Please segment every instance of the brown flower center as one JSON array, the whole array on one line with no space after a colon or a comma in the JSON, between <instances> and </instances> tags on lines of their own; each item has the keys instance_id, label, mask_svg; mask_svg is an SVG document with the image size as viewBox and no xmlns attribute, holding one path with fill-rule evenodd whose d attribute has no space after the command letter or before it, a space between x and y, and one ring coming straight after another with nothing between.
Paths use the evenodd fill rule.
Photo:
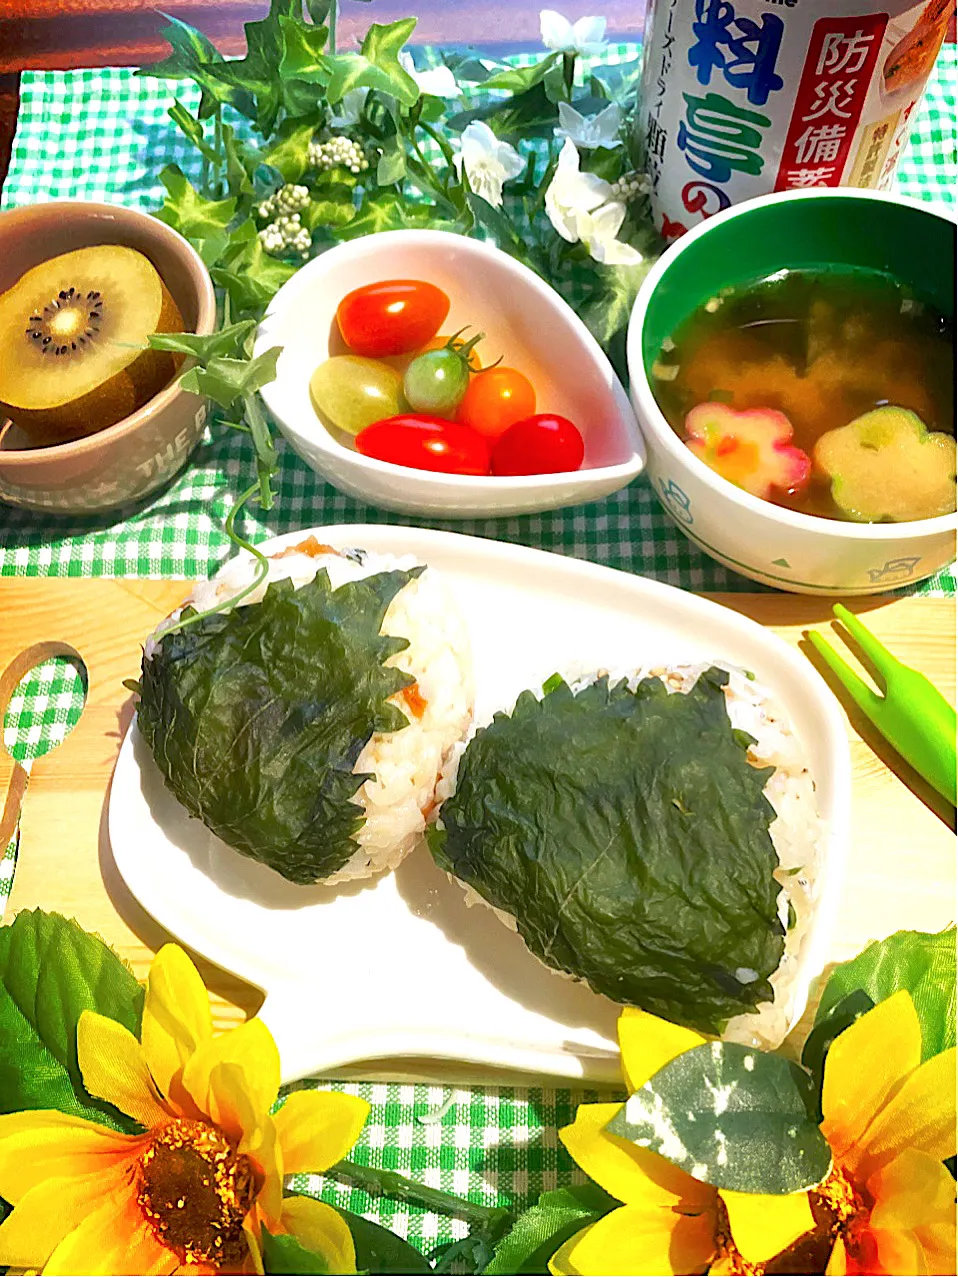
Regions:
<instances>
[{"instance_id":1,"label":"brown flower center","mask_svg":"<svg viewBox=\"0 0 958 1277\"><path fill-rule=\"evenodd\" d=\"M249 1252L241 1224L255 1201L256 1189L252 1164L246 1155L237 1153L221 1131L207 1123L178 1119L156 1132L136 1168L136 1201L158 1240L177 1255L182 1263L201 1263L234 1270L241 1268Z\"/></svg>"}]
</instances>

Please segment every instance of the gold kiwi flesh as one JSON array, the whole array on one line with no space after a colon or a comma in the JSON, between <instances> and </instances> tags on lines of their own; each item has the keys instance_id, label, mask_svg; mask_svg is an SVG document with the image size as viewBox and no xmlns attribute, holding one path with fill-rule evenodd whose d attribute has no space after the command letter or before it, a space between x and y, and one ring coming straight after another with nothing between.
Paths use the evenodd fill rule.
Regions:
<instances>
[{"instance_id":1,"label":"gold kiwi flesh","mask_svg":"<svg viewBox=\"0 0 958 1277\"><path fill-rule=\"evenodd\" d=\"M147 340L152 333L183 331L183 317L155 267L144 254L125 246L103 245L80 249L54 258L28 271L0 297L0 415L8 415L37 444L50 444L88 435L115 423L144 404L173 378L182 357L148 349Z\"/></svg>"}]
</instances>

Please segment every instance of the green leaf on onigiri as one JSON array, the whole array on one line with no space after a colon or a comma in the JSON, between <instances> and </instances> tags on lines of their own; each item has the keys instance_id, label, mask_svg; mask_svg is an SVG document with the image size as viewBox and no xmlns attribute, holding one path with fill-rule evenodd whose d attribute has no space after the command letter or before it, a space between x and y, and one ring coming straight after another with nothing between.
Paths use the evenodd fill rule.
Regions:
<instances>
[{"instance_id":1,"label":"green leaf on onigiri","mask_svg":"<svg viewBox=\"0 0 958 1277\"><path fill-rule=\"evenodd\" d=\"M231 846L299 884L328 878L356 852L353 836L363 824L362 809L350 801L369 776L352 772L362 750L374 733L399 731L409 720L388 699L414 680L384 662L408 646L406 639L379 634L391 599L424 569L377 573L333 590L325 569L297 590L288 579L271 583L261 602L212 615L161 638L150 657L143 659L137 722L170 789L187 810Z\"/></svg>"},{"instance_id":2,"label":"green leaf on onigiri","mask_svg":"<svg viewBox=\"0 0 958 1277\"><path fill-rule=\"evenodd\" d=\"M720 1033L729 1019L773 997L768 977L777 969L784 951L784 928L778 914L777 856L768 831L775 811L762 792L772 771L753 767L747 760L748 737L731 728L723 689L728 675L714 667L704 672L687 694L670 694L658 678L645 679L634 691L603 678L575 693L562 681L540 699L528 692L521 695L511 715L500 714L469 743L459 766L456 792L440 808L443 827L428 840L436 862L483 895L488 903L513 915L526 945L547 965L586 980L596 992L708 1033Z\"/></svg>"}]
</instances>

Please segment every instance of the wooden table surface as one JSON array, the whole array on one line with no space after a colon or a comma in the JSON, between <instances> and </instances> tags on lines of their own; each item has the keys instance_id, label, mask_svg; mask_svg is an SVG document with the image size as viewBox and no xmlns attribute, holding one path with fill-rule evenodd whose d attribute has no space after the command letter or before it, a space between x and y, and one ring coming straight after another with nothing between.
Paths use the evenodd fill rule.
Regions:
<instances>
[{"instance_id":1,"label":"wooden table surface","mask_svg":"<svg viewBox=\"0 0 958 1277\"><path fill-rule=\"evenodd\" d=\"M132 715L132 701L121 680L138 674L142 638L183 598L188 586L183 581L0 578L0 674L23 649L50 639L70 645L81 654L88 671L88 696L80 722L63 744L34 763L22 810L20 855L7 917L23 907L41 907L71 916L112 943L142 979L155 950L170 937L129 894L112 861L106 818L110 782L120 743ZM847 960L869 941L901 928L939 929L953 920L956 880L953 809L934 795L855 713L847 728L853 764L853 832L839 924L830 948L830 961ZM902 658L926 672L953 702L955 695L955 607L952 599L876 599L852 601L853 610L867 614L868 625ZM808 652L802 633L811 626L827 632L831 601L798 596L737 594L710 596L762 623ZM217 1024L225 1027L254 1012L261 1002L260 992L202 961L200 967L213 993ZM0 749L0 795L4 794L14 765ZM385 1067L366 1070L383 1075Z\"/></svg>"}]
</instances>

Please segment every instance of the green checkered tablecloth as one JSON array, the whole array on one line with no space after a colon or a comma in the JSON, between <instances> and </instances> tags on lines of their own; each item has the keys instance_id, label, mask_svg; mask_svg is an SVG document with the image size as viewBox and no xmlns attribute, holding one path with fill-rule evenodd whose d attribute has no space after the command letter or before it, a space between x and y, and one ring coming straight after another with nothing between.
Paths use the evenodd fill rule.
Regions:
<instances>
[{"instance_id":1,"label":"green checkered tablecloth","mask_svg":"<svg viewBox=\"0 0 958 1277\"><path fill-rule=\"evenodd\" d=\"M101 199L147 210L158 206L162 192L155 175L171 161L196 175L195 160L166 114L177 92L195 110L197 95L180 84L135 78L129 69L25 74L11 169L3 190L2 207L60 198ZM354 1159L385 1166L481 1202L524 1205L544 1190L579 1176L556 1139L556 1128L572 1118L577 1103L588 1096L568 1090L468 1089L370 1083L343 1086L371 1102L373 1112ZM54 519L0 507L0 575L203 577L212 573L228 552L223 519L253 471L253 456L243 437L212 430L176 483L146 506L97 520ZM432 524L437 527L538 546L651 576L693 590L755 591L759 587L723 569L695 549L663 516L646 482L641 478L624 491L594 505L523 518ZM943 50L898 173L897 190L920 199L952 204L958 172L956 149L956 49ZM30 673L14 694L3 724L4 745L26 764L60 741L82 712L85 678L67 662L59 659ZM319 479L280 441L279 501L270 515L252 514L244 530L255 541L299 527L335 522L412 522L347 499ZM296 1187L320 1190L326 1199L367 1215L409 1239L424 1251L465 1234L465 1224L300 1176ZM912 589L924 594L955 594L954 569ZM15 843L0 863L0 911L8 893L15 862ZM600 61L623 64L637 57L636 45L610 47Z\"/></svg>"}]
</instances>

